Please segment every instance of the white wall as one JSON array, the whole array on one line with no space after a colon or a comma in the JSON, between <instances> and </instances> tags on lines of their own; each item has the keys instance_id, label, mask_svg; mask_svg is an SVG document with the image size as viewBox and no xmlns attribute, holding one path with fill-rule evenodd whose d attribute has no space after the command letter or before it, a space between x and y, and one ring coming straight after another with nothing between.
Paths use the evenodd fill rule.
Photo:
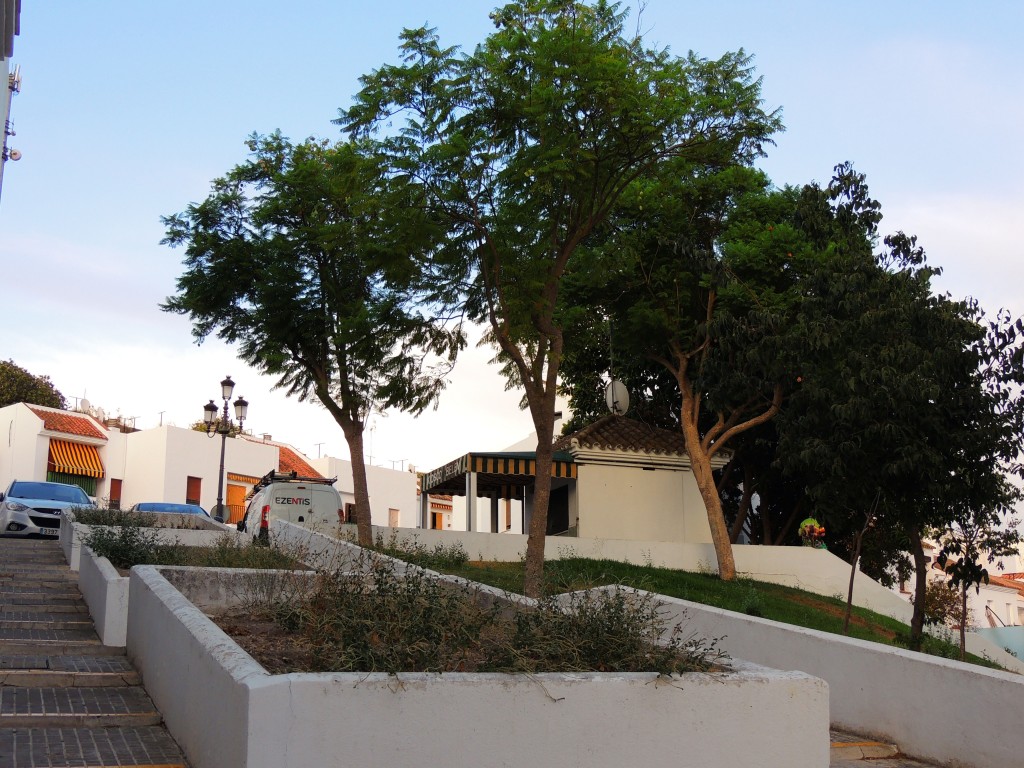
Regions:
<instances>
[{"instance_id":1,"label":"white wall","mask_svg":"<svg viewBox=\"0 0 1024 768\"><path fill-rule=\"evenodd\" d=\"M131 571L127 647L171 733L196 768L246 765L250 768L318 768L343 758L350 765L435 766L503 765L510 766L672 766L679 768L758 765L764 768L818 768L828 761L828 688L822 681L800 673L773 671L738 662L730 673L692 673L666 681L653 673L596 673L517 675L480 674L354 673L269 675L151 566L137 566ZM207 571L225 580L219 592L237 596L240 573Z\"/></svg>"},{"instance_id":2,"label":"white wall","mask_svg":"<svg viewBox=\"0 0 1024 768\"><path fill-rule=\"evenodd\" d=\"M637 467L579 464L578 468L577 491L580 518L579 533L580 537L649 541L685 541L683 479L691 473L668 469L645 470Z\"/></svg>"},{"instance_id":3,"label":"white wall","mask_svg":"<svg viewBox=\"0 0 1024 768\"><path fill-rule=\"evenodd\" d=\"M399 527L413 528L417 526L419 512L416 489L416 476L413 472L396 470L372 465L366 465L368 493L370 497L371 521L373 525L384 527L389 526L389 509L399 509ZM322 457L309 462L315 469L327 478L337 477L336 487L340 492L344 503L354 503L354 485L351 462L334 457Z\"/></svg>"},{"instance_id":4,"label":"white wall","mask_svg":"<svg viewBox=\"0 0 1024 768\"><path fill-rule=\"evenodd\" d=\"M993 670L873 643L779 623L659 595L669 627L682 619L685 632L721 639L718 646L735 656L774 668L799 670L828 681L832 724L861 734L893 742L906 754L938 761L942 764L1000 768L1019 764L1024 750L1024 730L1020 729L1018 708L1013 704L1024 699L1024 676Z\"/></svg>"},{"instance_id":5,"label":"white wall","mask_svg":"<svg viewBox=\"0 0 1024 768\"><path fill-rule=\"evenodd\" d=\"M46 479L49 439L40 435L44 422L38 417L24 404L18 403L0 409L0 491L5 491L12 480L27 480L42 481Z\"/></svg>"},{"instance_id":6,"label":"white wall","mask_svg":"<svg viewBox=\"0 0 1024 768\"><path fill-rule=\"evenodd\" d=\"M127 435L125 481L122 494L122 507L141 501L162 501L180 503L185 501L187 476L202 478L200 504L210 511L216 504L221 443L220 435L209 438L203 433L188 429L170 426L164 426ZM225 471L259 478L272 470L277 470L279 452L276 446L228 437L225 448ZM223 494L226 503L228 482L225 477Z\"/></svg>"}]
</instances>

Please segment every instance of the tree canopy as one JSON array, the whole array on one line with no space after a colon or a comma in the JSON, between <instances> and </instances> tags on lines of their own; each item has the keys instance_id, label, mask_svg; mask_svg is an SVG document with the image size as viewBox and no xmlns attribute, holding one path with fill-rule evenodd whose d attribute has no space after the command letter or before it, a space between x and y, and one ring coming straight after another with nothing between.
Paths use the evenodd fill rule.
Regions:
<instances>
[{"instance_id":1,"label":"tree canopy","mask_svg":"<svg viewBox=\"0 0 1024 768\"><path fill-rule=\"evenodd\" d=\"M409 294L410 276L419 272L412 258L415 243L399 239L417 210L410 186L383 173L370 145L351 142L333 143L311 139L294 145L279 134L249 138L250 159L213 182L210 196L181 213L163 218L168 231L163 243L186 248L185 271L163 309L191 317L194 337L200 342L211 333L238 346L241 359L277 379L277 385L300 400L317 399L328 411L344 432L352 460L360 543L371 543L369 498L367 493L362 437L366 419L373 410L394 407L417 413L430 405L442 387L447 366L462 342L461 331L447 327L414 302ZM395 223L398 215L407 221L402 227Z\"/></svg>"},{"instance_id":2,"label":"tree canopy","mask_svg":"<svg viewBox=\"0 0 1024 768\"><path fill-rule=\"evenodd\" d=\"M513 382L522 388L538 437L536 482L526 564L526 592L536 594L540 591L550 478L556 390L562 359L567 347L561 285L580 251L614 212L622 197L672 159L686 157L692 168L753 161L780 126L778 116L761 108L760 84L742 50L711 61L692 54L684 58L646 46L641 36L625 31L625 12L603 0L590 4L573 0L531 0L507 4L492 14L496 30L467 55L441 45L433 29L406 29L401 36L402 64L384 66L364 77L354 105L337 120L353 137L379 136L392 173L416 186L430 215L444 222L443 236L430 247L440 298L464 307L471 317L485 323Z\"/></svg>"},{"instance_id":3,"label":"tree canopy","mask_svg":"<svg viewBox=\"0 0 1024 768\"><path fill-rule=\"evenodd\" d=\"M0 361L0 408L21 402L63 409L66 408L66 399L56 388L47 376L38 376L15 364L12 360Z\"/></svg>"}]
</instances>

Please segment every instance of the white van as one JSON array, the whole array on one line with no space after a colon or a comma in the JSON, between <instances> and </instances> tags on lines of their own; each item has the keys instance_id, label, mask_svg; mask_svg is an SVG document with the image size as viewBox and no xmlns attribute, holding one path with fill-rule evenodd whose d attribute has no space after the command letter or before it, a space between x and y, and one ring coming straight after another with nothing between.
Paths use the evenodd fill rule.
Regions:
<instances>
[{"instance_id":1,"label":"white van","mask_svg":"<svg viewBox=\"0 0 1024 768\"><path fill-rule=\"evenodd\" d=\"M333 530L343 513L343 504L339 493L333 484L336 480L319 477L302 477L292 473L270 472L262 478L253 489L244 517L237 525L238 530L263 539L268 537L271 520L280 519L314 529Z\"/></svg>"}]
</instances>

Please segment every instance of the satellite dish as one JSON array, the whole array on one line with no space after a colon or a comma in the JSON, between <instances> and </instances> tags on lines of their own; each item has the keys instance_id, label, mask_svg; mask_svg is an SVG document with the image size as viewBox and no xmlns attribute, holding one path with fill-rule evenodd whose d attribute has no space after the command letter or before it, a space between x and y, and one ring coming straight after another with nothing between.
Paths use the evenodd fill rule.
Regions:
<instances>
[{"instance_id":1,"label":"satellite dish","mask_svg":"<svg viewBox=\"0 0 1024 768\"><path fill-rule=\"evenodd\" d=\"M9 152L9 159L13 161L19 161L22 157L22 153L20 150L12 148Z\"/></svg>"},{"instance_id":2,"label":"satellite dish","mask_svg":"<svg viewBox=\"0 0 1024 768\"><path fill-rule=\"evenodd\" d=\"M89 413L91 408L91 404L89 400L83 397L80 402L80 411L84 413Z\"/></svg>"},{"instance_id":3,"label":"satellite dish","mask_svg":"<svg viewBox=\"0 0 1024 768\"><path fill-rule=\"evenodd\" d=\"M611 413L618 415L623 415L627 412L629 405L629 395L625 385L620 381L614 380L605 388L606 402Z\"/></svg>"}]
</instances>

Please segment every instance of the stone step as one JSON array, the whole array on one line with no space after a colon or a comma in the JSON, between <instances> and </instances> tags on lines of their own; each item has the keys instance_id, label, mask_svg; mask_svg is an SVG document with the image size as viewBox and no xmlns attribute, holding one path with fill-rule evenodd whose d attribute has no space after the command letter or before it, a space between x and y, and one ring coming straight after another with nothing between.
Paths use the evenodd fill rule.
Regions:
<instances>
[{"instance_id":1,"label":"stone step","mask_svg":"<svg viewBox=\"0 0 1024 768\"><path fill-rule=\"evenodd\" d=\"M21 604L0 602L0 613L47 613L73 615L80 613L88 615L89 609L84 600L77 600L63 605L51 605L47 603L25 603Z\"/></svg>"},{"instance_id":2,"label":"stone step","mask_svg":"<svg viewBox=\"0 0 1024 768\"><path fill-rule=\"evenodd\" d=\"M23 583L8 585L0 585L0 602L8 602L12 600L21 600L30 599L39 602L47 602L51 600L82 599L82 594L78 588L78 584L58 584L54 582L52 585L38 584L27 584Z\"/></svg>"},{"instance_id":3,"label":"stone step","mask_svg":"<svg viewBox=\"0 0 1024 768\"><path fill-rule=\"evenodd\" d=\"M34 608L38 610L54 610L66 608L89 611L81 595L54 597L45 600L38 595L0 595L0 605L17 610L30 610Z\"/></svg>"},{"instance_id":4,"label":"stone step","mask_svg":"<svg viewBox=\"0 0 1024 768\"><path fill-rule=\"evenodd\" d=\"M35 611L0 612L0 628L9 630L20 629L47 629L54 630L93 629L93 622L89 614L62 614L46 613Z\"/></svg>"},{"instance_id":5,"label":"stone step","mask_svg":"<svg viewBox=\"0 0 1024 768\"><path fill-rule=\"evenodd\" d=\"M161 724L162 718L142 686L114 687L13 687L0 687L0 728L28 727L37 728L78 728L135 727Z\"/></svg>"},{"instance_id":6,"label":"stone step","mask_svg":"<svg viewBox=\"0 0 1024 768\"><path fill-rule=\"evenodd\" d=\"M899 754L898 747L894 744L879 741L866 737L842 731L832 730L830 734L830 765L836 766L862 760L872 760L895 757Z\"/></svg>"},{"instance_id":7,"label":"stone step","mask_svg":"<svg viewBox=\"0 0 1024 768\"><path fill-rule=\"evenodd\" d=\"M132 766L136 768L188 768L183 755L164 728L152 726L147 727L86 729L74 728L0 728L0 765L27 768L38 766L95 768L99 766Z\"/></svg>"},{"instance_id":8,"label":"stone step","mask_svg":"<svg viewBox=\"0 0 1024 768\"><path fill-rule=\"evenodd\" d=\"M53 630L31 629L0 629L0 656L9 655L69 655L73 656L92 655L100 655L104 656L124 654L124 647L103 646L94 630Z\"/></svg>"},{"instance_id":9,"label":"stone step","mask_svg":"<svg viewBox=\"0 0 1024 768\"><path fill-rule=\"evenodd\" d=\"M125 656L65 656L23 655L19 656L6 656L0 659L0 685L27 687L96 687L141 685L141 677Z\"/></svg>"}]
</instances>

